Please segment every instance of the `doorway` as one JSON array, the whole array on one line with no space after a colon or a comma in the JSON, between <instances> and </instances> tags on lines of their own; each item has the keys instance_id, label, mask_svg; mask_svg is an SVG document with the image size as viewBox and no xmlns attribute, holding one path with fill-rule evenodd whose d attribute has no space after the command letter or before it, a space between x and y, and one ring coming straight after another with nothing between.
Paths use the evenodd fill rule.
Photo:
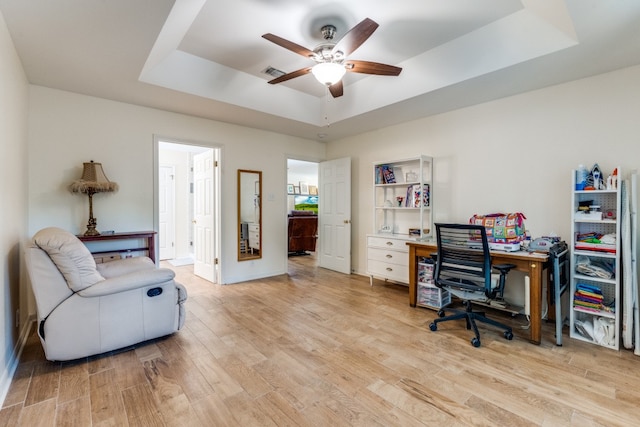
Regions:
<instances>
[{"instance_id":1,"label":"doorway","mask_svg":"<svg viewBox=\"0 0 640 427\"><path fill-rule=\"evenodd\" d=\"M219 283L221 265L219 261L220 236L219 191L220 186L219 171L220 148L199 145L188 142L156 137L155 142L156 159L155 164L156 199L154 221L158 236L158 260L169 262L172 266L189 268L195 274L213 283Z\"/></svg>"},{"instance_id":2,"label":"doorway","mask_svg":"<svg viewBox=\"0 0 640 427\"><path fill-rule=\"evenodd\" d=\"M287 159L287 209L288 221L287 230L288 234L287 243L288 259L291 260L300 257L308 257L313 263L317 265L317 255L318 241L305 235L318 235L317 229L308 234L309 227L307 223L312 222L317 228L318 202L319 204L318 177L319 163L315 162L295 159ZM292 217L292 211L303 211L301 217ZM299 232L304 236L298 237ZM316 217L310 220L309 216ZM291 232L296 234L293 238Z\"/></svg>"}]
</instances>

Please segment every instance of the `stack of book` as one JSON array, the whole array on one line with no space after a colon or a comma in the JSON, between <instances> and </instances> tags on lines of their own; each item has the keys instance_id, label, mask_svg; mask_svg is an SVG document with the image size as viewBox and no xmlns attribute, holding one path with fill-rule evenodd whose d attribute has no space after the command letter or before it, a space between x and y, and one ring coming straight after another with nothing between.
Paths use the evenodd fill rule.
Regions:
<instances>
[{"instance_id":1,"label":"stack of book","mask_svg":"<svg viewBox=\"0 0 640 427\"><path fill-rule=\"evenodd\" d=\"M429 184L423 184L422 189L420 184L414 184L407 187L407 194L405 200L405 207L413 207L415 208L424 206L425 207L430 207L430 189Z\"/></svg>"},{"instance_id":2,"label":"stack of book","mask_svg":"<svg viewBox=\"0 0 640 427\"><path fill-rule=\"evenodd\" d=\"M389 165L375 165L376 179L375 178L376 184L391 184L396 183L396 180L394 172L393 166Z\"/></svg>"}]
</instances>

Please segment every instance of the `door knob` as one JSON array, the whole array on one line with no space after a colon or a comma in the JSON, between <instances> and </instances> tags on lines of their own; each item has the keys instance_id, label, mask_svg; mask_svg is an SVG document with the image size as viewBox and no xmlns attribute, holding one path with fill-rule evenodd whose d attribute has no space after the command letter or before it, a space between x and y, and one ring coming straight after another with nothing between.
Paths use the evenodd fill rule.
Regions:
<instances>
[{"instance_id":1,"label":"door knob","mask_svg":"<svg viewBox=\"0 0 640 427\"><path fill-rule=\"evenodd\" d=\"M343 221L346 225L347 224L351 223L351 221L347 219Z\"/></svg>"}]
</instances>

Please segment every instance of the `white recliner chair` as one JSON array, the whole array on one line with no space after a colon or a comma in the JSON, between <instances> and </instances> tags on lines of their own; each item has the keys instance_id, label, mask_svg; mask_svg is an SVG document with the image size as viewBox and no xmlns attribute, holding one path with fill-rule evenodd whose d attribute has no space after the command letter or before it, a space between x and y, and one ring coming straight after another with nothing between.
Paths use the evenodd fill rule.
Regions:
<instances>
[{"instance_id":1,"label":"white recliner chair","mask_svg":"<svg viewBox=\"0 0 640 427\"><path fill-rule=\"evenodd\" d=\"M185 317L183 304L187 297L185 288L174 281L174 271L157 267L148 257L138 257L97 264L88 249L76 236L60 228L50 227L39 231L25 247L25 259L37 307L37 323L38 333L47 359L56 361L71 360L106 352L174 333L182 327Z\"/></svg>"}]
</instances>

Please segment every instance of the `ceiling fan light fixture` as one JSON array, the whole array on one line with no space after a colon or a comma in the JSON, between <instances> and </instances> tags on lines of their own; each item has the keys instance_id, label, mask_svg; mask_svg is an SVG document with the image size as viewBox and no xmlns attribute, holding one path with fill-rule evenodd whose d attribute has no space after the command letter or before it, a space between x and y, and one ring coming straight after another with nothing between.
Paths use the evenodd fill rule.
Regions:
<instances>
[{"instance_id":1,"label":"ceiling fan light fixture","mask_svg":"<svg viewBox=\"0 0 640 427\"><path fill-rule=\"evenodd\" d=\"M340 64L332 62L323 62L313 66L311 72L319 82L325 85L330 86L338 82L344 75L346 71L345 67Z\"/></svg>"}]
</instances>

